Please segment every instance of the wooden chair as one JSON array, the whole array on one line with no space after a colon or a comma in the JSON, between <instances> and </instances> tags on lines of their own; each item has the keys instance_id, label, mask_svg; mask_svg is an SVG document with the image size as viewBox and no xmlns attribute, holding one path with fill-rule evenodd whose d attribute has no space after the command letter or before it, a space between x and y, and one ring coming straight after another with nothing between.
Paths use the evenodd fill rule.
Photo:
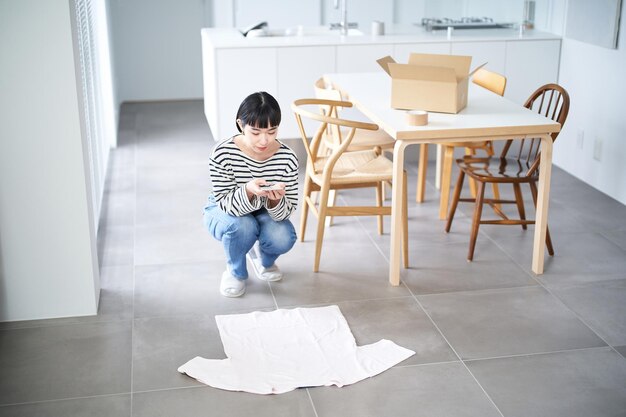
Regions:
<instances>
[{"instance_id":1,"label":"wooden chair","mask_svg":"<svg viewBox=\"0 0 626 417\"><path fill-rule=\"evenodd\" d=\"M439 218L445 219L447 215L450 190L450 186L454 156L454 149L458 147L464 147L466 155L476 155L477 150L483 150L487 156L493 156L494 153L491 141L485 141L483 142L448 142L443 144L443 162L441 172L441 188ZM472 82L501 96L503 95L506 87L506 77L497 73L481 68L472 76ZM469 183L471 194L474 198L476 195L476 186L472 179ZM494 198L499 199L499 191L497 183L492 183Z\"/></svg>"},{"instance_id":2,"label":"wooden chair","mask_svg":"<svg viewBox=\"0 0 626 417\"><path fill-rule=\"evenodd\" d=\"M333 115L337 107L352 107L351 102L319 99L301 99L295 101L292 106L307 155L307 161L305 173L300 231L300 241L304 240L309 209L318 218L314 264L313 271L318 273L325 227L326 216L379 216L391 214L391 207L383 206L382 191L384 183L392 180L392 161L372 149L347 151L359 131L365 130L374 131L379 128L376 124L338 118L308 110L309 106L326 106ZM374 188L376 192L376 206L329 206L329 194L331 190L350 189L356 188ZM404 266L408 268L408 248L406 188L402 204L403 220L403 252ZM319 122L319 127L314 135L309 139L304 127L303 118ZM333 135L325 135L328 127L340 131L344 127L346 134L339 135L339 140ZM319 192L319 200L317 204L312 197L312 192ZM328 149L329 153L320 153L319 149L323 145ZM406 187L406 171L403 182Z\"/></svg>"},{"instance_id":3,"label":"wooden chair","mask_svg":"<svg viewBox=\"0 0 626 417\"><path fill-rule=\"evenodd\" d=\"M384 151L393 152L393 148L395 144L395 140L382 130L370 131L372 130L358 130L355 135L347 151L363 150L374 149L379 154ZM338 101L350 101L343 99L340 91L326 85L324 78L319 78L314 85L315 97L319 99ZM331 114L329 106L321 106L322 112L326 115L337 118L341 117L339 113L341 109L334 107ZM331 128L329 125L325 134L331 135L339 133L336 128ZM344 136L347 129L340 129Z\"/></svg>"},{"instance_id":4,"label":"wooden chair","mask_svg":"<svg viewBox=\"0 0 626 417\"><path fill-rule=\"evenodd\" d=\"M516 139L507 140L499 157L484 157L466 156L456 161L460 171L454 192L445 230L449 232L457 206L459 201L475 203L470 239L470 245L467 260L472 261L479 228L481 224L520 225L526 230L528 224L534 224L535 220L527 220L525 216L524 204L520 184L528 183L535 208L537 204L537 187L541 141L537 138ZM570 99L567 91L557 84L548 84L539 88L529 97L524 106L545 116L563 125L568 115ZM512 184L515 200L493 199L484 199L485 185L489 183L502 184ZM476 198L460 198L461 191L465 175L473 179L478 183ZM500 209L495 204L516 204L520 219L511 219ZM501 219L497 220L482 220L482 209L484 203L490 204ZM548 229L546 235L546 244L548 252L552 257L554 251ZM552 141L556 140L558 132L552 134Z\"/></svg>"},{"instance_id":5,"label":"wooden chair","mask_svg":"<svg viewBox=\"0 0 626 417\"><path fill-rule=\"evenodd\" d=\"M507 79L502 75L482 68L475 72L472 78L472 82L493 92L503 97L505 91Z\"/></svg>"},{"instance_id":6,"label":"wooden chair","mask_svg":"<svg viewBox=\"0 0 626 417\"><path fill-rule=\"evenodd\" d=\"M395 141L392 137L382 130L370 131L372 130L357 130L347 151L366 150L372 149L378 154L385 152L392 154ZM319 78L314 84L315 97L319 99L338 101L344 101L340 91L326 84L323 78ZM340 142L342 136L346 136L347 129L339 129L335 126L328 125L324 135L328 136L323 140L319 150L322 154L328 152L324 144L327 140ZM333 117L338 118L340 109L335 107L326 106L322 105L320 108L322 114ZM336 199L336 190L331 190L329 201L329 206L334 206ZM383 221L382 216L379 216L378 223L379 234L383 234ZM333 216L328 216L325 223L329 226L333 224ZM382 198L385 199L384 186L383 191Z\"/></svg>"},{"instance_id":7,"label":"wooden chair","mask_svg":"<svg viewBox=\"0 0 626 417\"><path fill-rule=\"evenodd\" d=\"M384 131L379 130L377 131L358 131L349 150L358 150L374 148L383 152L393 153L393 148L395 144L395 140ZM424 143L420 145L416 199L417 202L423 202L424 198L427 165L428 163L428 144ZM322 77L315 82L314 87L316 98L332 100L343 100L341 92L327 85ZM336 113L333 117L339 117Z\"/></svg>"}]
</instances>

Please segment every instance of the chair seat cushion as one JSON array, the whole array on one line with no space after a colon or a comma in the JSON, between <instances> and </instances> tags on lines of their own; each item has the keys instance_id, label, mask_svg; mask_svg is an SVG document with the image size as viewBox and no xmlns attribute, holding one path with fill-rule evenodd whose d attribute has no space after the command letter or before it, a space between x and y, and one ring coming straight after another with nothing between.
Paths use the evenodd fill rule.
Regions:
<instances>
[{"instance_id":1,"label":"chair seat cushion","mask_svg":"<svg viewBox=\"0 0 626 417\"><path fill-rule=\"evenodd\" d=\"M361 129L357 131L355 136L349 146L348 151L366 150L371 149L377 146L383 149L392 149L396 141L383 130L374 131ZM348 130L342 130L342 137L347 137L348 133Z\"/></svg>"},{"instance_id":2,"label":"chair seat cushion","mask_svg":"<svg viewBox=\"0 0 626 417\"><path fill-rule=\"evenodd\" d=\"M333 171L331 179L331 184L346 184L366 182L390 181L392 179L393 165L392 161L382 155L378 155L372 150L348 152L343 153L335 165ZM311 176L314 182L321 185L323 181L323 172L328 159L327 157L320 157L315 163L314 172Z\"/></svg>"},{"instance_id":3,"label":"chair seat cushion","mask_svg":"<svg viewBox=\"0 0 626 417\"><path fill-rule=\"evenodd\" d=\"M457 160L457 165L470 177L487 182L498 182L505 179L509 182L525 182L536 181L538 177L538 170L532 175L527 175L530 169L532 164L526 161L517 159L493 157L483 157L467 156Z\"/></svg>"}]
</instances>

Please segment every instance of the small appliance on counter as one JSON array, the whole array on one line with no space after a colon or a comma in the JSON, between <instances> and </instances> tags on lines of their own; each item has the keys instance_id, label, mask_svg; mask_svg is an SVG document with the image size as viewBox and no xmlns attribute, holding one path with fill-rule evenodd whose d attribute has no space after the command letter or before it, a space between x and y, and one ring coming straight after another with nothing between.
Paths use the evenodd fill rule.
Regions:
<instances>
[{"instance_id":1,"label":"small appliance on counter","mask_svg":"<svg viewBox=\"0 0 626 417\"><path fill-rule=\"evenodd\" d=\"M507 28L515 28L515 23L504 23L494 22L492 18L486 17L464 17L459 19L445 18L423 18L420 23L415 23L415 25L422 26L424 27L426 31L443 30L448 30L448 28L459 29L484 29Z\"/></svg>"}]
</instances>

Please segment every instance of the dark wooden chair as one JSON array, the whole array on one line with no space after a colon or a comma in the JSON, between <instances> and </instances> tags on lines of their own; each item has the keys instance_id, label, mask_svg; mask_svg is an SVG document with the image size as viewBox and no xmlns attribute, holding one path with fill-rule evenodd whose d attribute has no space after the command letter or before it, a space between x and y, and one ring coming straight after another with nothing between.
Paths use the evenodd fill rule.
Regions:
<instances>
[{"instance_id":1,"label":"dark wooden chair","mask_svg":"<svg viewBox=\"0 0 626 417\"><path fill-rule=\"evenodd\" d=\"M457 206L459 202L471 202L475 203L468 256L467 260L472 261L479 228L480 224L521 225L524 230L529 223L534 225L535 221L526 219L523 199L520 185L525 183L529 184L534 205L537 205L537 183L539 176L539 164L541 140L537 138L527 138L525 139L511 139L506 142L499 157L484 157L466 156L455 161L460 171L453 195L453 199L448 216L445 231L449 233ZM546 84L535 91L527 100L524 106L553 120L563 125L568 115L570 99L566 90L557 84ZM514 193L514 200L501 199L484 199L485 185L494 183L499 184L512 184ZM477 182L476 198L461 198L460 194L463 187L463 183L466 176ZM519 219L510 219L502 210L500 204L515 204L519 215ZM485 203L490 205L500 218L495 220L482 220L482 210ZM554 252L548 229L546 235L546 245L549 253L552 257ZM551 139L555 141L559 132L554 132Z\"/></svg>"},{"instance_id":2,"label":"dark wooden chair","mask_svg":"<svg viewBox=\"0 0 626 417\"><path fill-rule=\"evenodd\" d=\"M494 156L492 141L485 141L483 142L450 142L442 143L443 149L443 158L441 170L441 189L439 219L445 219L448 209L450 179L451 179L455 148L464 146L466 155L477 155L477 150L483 150L486 156ZM505 91L507 79L503 75L482 68L475 72L471 82L503 97ZM498 200L500 196L497 183L492 183L494 198ZM469 181L469 185L472 197L476 197L476 187L474 181Z\"/></svg>"}]
</instances>

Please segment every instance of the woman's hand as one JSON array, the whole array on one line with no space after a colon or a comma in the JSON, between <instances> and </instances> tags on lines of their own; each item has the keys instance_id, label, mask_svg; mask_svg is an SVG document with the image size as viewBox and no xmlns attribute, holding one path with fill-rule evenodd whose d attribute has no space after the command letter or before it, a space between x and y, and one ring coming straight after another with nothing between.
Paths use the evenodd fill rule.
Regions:
<instances>
[{"instance_id":1,"label":"woman's hand","mask_svg":"<svg viewBox=\"0 0 626 417\"><path fill-rule=\"evenodd\" d=\"M267 197L270 201L270 207L274 206L282 199L285 194L285 183L274 183L276 189L267 190L262 188L261 186L268 185L270 184L264 179L253 179L246 184L246 189L249 200L255 195L259 197Z\"/></svg>"},{"instance_id":2,"label":"woman's hand","mask_svg":"<svg viewBox=\"0 0 626 417\"><path fill-rule=\"evenodd\" d=\"M282 198L284 197L285 193L285 184L283 183L275 183L281 186L280 187L279 189L275 189L269 190L267 191L268 205L270 207L275 207Z\"/></svg>"}]
</instances>

